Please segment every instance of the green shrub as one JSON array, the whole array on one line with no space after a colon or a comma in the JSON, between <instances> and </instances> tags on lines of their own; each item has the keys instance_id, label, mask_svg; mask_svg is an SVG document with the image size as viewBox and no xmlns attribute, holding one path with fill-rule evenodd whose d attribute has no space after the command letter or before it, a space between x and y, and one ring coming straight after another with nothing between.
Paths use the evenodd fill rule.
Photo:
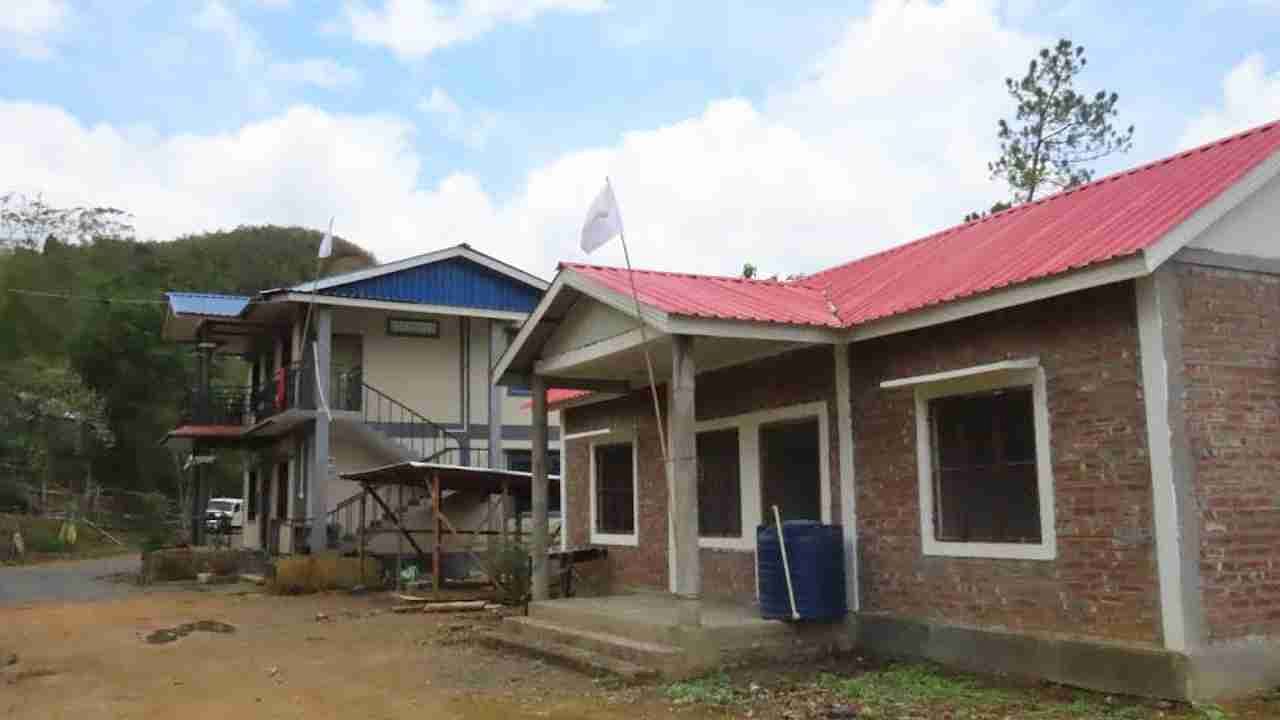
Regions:
<instances>
[{"instance_id":1,"label":"green shrub","mask_svg":"<svg viewBox=\"0 0 1280 720\"><path fill-rule=\"evenodd\" d=\"M22 523L23 538L27 553L55 554L67 552L71 549L59 538L60 521L34 520Z\"/></svg>"},{"instance_id":2,"label":"green shrub","mask_svg":"<svg viewBox=\"0 0 1280 720\"><path fill-rule=\"evenodd\" d=\"M163 495L156 492L140 497L132 508L134 517L133 528L141 537L141 549L147 552L171 545L175 541L173 528L169 521L169 500Z\"/></svg>"},{"instance_id":3,"label":"green shrub","mask_svg":"<svg viewBox=\"0 0 1280 720\"><path fill-rule=\"evenodd\" d=\"M26 493L16 481L9 478L0 478L0 512L8 511L25 512L30 511L29 499Z\"/></svg>"},{"instance_id":4,"label":"green shrub","mask_svg":"<svg viewBox=\"0 0 1280 720\"><path fill-rule=\"evenodd\" d=\"M512 606L523 604L529 598L530 584L529 550L524 544L509 540L495 542L488 550L485 560L485 569L493 581L497 589L497 601Z\"/></svg>"}]
</instances>

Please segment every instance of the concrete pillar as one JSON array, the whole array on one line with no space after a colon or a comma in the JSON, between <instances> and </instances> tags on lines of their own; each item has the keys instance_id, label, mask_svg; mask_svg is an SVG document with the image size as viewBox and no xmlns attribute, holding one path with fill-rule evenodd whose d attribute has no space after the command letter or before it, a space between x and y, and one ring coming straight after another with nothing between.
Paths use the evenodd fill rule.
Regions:
<instances>
[{"instance_id":1,"label":"concrete pillar","mask_svg":"<svg viewBox=\"0 0 1280 720\"><path fill-rule=\"evenodd\" d=\"M488 420L488 462L490 468L503 468L503 441L502 437L503 419L503 399L505 395L505 388L494 384L495 379L492 375L492 371L505 347L505 325L499 321L490 319L488 345L490 380L488 388L489 399Z\"/></svg>"},{"instance_id":2,"label":"concrete pillar","mask_svg":"<svg viewBox=\"0 0 1280 720\"><path fill-rule=\"evenodd\" d=\"M1185 390L1181 292L1176 269L1172 262L1135 282L1142 378L1152 484L1155 551L1160 591L1160 607L1164 647L1177 652L1192 652L1204 645L1207 637L1201 592L1200 543L1200 519L1195 492L1195 462L1188 437L1184 400Z\"/></svg>"},{"instance_id":3,"label":"concrete pillar","mask_svg":"<svg viewBox=\"0 0 1280 720\"><path fill-rule=\"evenodd\" d=\"M860 610L860 595L859 591L856 492L856 470L854 452L854 432L852 416L850 345L843 343L833 344L837 411L837 435L840 477L840 504L841 510L838 520L842 526L845 561L847 607L851 613Z\"/></svg>"},{"instance_id":4,"label":"concrete pillar","mask_svg":"<svg viewBox=\"0 0 1280 720\"><path fill-rule=\"evenodd\" d=\"M466 466L471 465L471 397L470 393L471 385L470 369L471 351L471 332L470 317L460 317L458 321L460 342L459 356L460 360L459 375L459 412L461 447L461 458L458 464Z\"/></svg>"},{"instance_id":5,"label":"concrete pillar","mask_svg":"<svg viewBox=\"0 0 1280 720\"><path fill-rule=\"evenodd\" d=\"M315 311L315 340L313 380L317 388L317 409L311 446L312 454L312 468L307 489L308 505L311 525L309 542L312 552L320 552L326 549L327 541L326 521L327 517L327 487L329 475L330 441L330 419L328 413L319 406L322 397L325 409L332 405L331 389L330 385L332 328L332 309L327 307L317 307Z\"/></svg>"},{"instance_id":6,"label":"concrete pillar","mask_svg":"<svg viewBox=\"0 0 1280 720\"><path fill-rule=\"evenodd\" d=\"M676 334L672 339L672 373L668 413L669 475L671 506L668 513L672 528L674 559L674 591L680 602L680 624L688 626L700 625L700 572L695 414L695 380L696 370L692 354L693 338Z\"/></svg>"},{"instance_id":7,"label":"concrete pillar","mask_svg":"<svg viewBox=\"0 0 1280 720\"><path fill-rule=\"evenodd\" d=\"M531 382L532 404L532 435L531 439L532 481L532 540L531 544L532 568L531 592L533 600L546 600L549 595L549 583L547 561L548 534L548 418L545 379L535 374Z\"/></svg>"}]
</instances>

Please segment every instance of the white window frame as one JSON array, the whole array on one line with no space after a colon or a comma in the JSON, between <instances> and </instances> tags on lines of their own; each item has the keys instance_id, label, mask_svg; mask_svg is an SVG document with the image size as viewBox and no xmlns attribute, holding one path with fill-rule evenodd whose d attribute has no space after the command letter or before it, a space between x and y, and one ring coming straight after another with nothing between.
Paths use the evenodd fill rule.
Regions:
<instances>
[{"instance_id":1,"label":"white window frame","mask_svg":"<svg viewBox=\"0 0 1280 720\"><path fill-rule=\"evenodd\" d=\"M640 511L639 488L640 480L637 447L634 434L623 434L613 433L589 444L590 488L590 543L598 545L639 546ZM633 532L629 534L602 533L597 530L597 478L596 451L598 447L616 446L617 445L630 445L631 451L633 482ZM562 505L562 515L565 509Z\"/></svg>"},{"instance_id":2,"label":"white window frame","mask_svg":"<svg viewBox=\"0 0 1280 720\"><path fill-rule=\"evenodd\" d=\"M916 423L916 439L922 547L923 555L991 559L1056 560L1056 539L1054 483L1052 471L1050 427L1045 374L1037 359L1012 361L883 383L882 388L914 386ZM928 404L933 399L1009 388L1031 387L1041 534L1040 543L1004 543L940 541L935 536L934 507L934 458L933 437Z\"/></svg>"},{"instance_id":3,"label":"white window frame","mask_svg":"<svg viewBox=\"0 0 1280 720\"><path fill-rule=\"evenodd\" d=\"M760 426L792 420L817 419L819 436L821 521L831 523L831 490L829 408L824 400L697 422L695 426L695 433L727 429L737 429L739 442L740 502L742 535L738 537L699 537L699 548L744 551L756 551L756 527L762 523L766 511L761 505Z\"/></svg>"}]
</instances>

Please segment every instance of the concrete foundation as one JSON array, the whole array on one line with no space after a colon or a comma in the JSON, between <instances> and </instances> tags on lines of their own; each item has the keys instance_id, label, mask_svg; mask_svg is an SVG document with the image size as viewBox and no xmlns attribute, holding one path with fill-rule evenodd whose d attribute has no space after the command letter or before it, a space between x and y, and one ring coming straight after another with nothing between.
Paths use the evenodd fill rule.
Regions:
<instances>
[{"instance_id":1,"label":"concrete foundation","mask_svg":"<svg viewBox=\"0 0 1280 720\"><path fill-rule=\"evenodd\" d=\"M1259 639L1205 647L1187 655L1144 643L1104 641L1046 633L1024 633L929 622L877 613L855 613L844 623L792 623L761 619L755 606L703 601L699 628L680 625L680 599L670 594L641 593L591 598L573 598L531 603L529 619L513 632L638 663L668 678L694 676L725 665L807 658L856 649L883 656L928 660L959 669L1048 681L1099 691L1196 702L1242 696L1280 686L1280 644Z\"/></svg>"},{"instance_id":2,"label":"concrete foundation","mask_svg":"<svg viewBox=\"0 0 1280 720\"><path fill-rule=\"evenodd\" d=\"M1206 647L1187 655L1137 643L1114 643L1041 634L1028 634L931 623L876 614L861 614L850 620L850 629L856 646L876 654L926 659L961 669L1044 680L1100 691L1197 702L1240 697L1280 686L1280 644L1261 640Z\"/></svg>"}]
</instances>

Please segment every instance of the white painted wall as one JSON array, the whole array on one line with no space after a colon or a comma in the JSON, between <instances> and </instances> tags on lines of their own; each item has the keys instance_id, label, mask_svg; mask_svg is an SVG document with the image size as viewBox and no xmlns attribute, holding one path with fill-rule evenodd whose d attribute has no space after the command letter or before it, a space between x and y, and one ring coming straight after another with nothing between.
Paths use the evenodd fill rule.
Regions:
<instances>
[{"instance_id":1,"label":"white painted wall","mask_svg":"<svg viewBox=\"0 0 1280 720\"><path fill-rule=\"evenodd\" d=\"M1231 211L1190 244L1190 247L1213 250L1227 253L1275 259L1280 259L1280 176L1271 180L1257 192Z\"/></svg>"},{"instance_id":2,"label":"white painted wall","mask_svg":"<svg viewBox=\"0 0 1280 720\"><path fill-rule=\"evenodd\" d=\"M428 338L393 336L386 333L387 318L392 315L384 311L348 308L335 309L334 331L338 333L358 334L362 336L364 377L366 382L419 413L437 422L457 422L460 418L457 387L459 371L459 356L458 319L454 317L429 316L440 322L440 337Z\"/></svg>"},{"instance_id":3,"label":"white painted wall","mask_svg":"<svg viewBox=\"0 0 1280 720\"><path fill-rule=\"evenodd\" d=\"M425 316L440 321L440 338L424 338L393 336L386 333L386 319L394 314L386 311L337 307L334 311L334 333L362 335L364 377L366 382L431 420L444 423L461 423L459 377L461 360L460 319L452 316ZM490 366L488 338L489 320L481 318L471 318L468 346L471 355L469 382L471 391L470 402L472 423L482 425L488 422L488 396ZM531 409L523 407L528 397L508 396L503 392L503 423L528 426L531 422ZM472 447L486 447L484 440L473 440ZM550 416L550 425L558 427L558 416ZM494 349L495 362L506 346Z\"/></svg>"}]
</instances>

